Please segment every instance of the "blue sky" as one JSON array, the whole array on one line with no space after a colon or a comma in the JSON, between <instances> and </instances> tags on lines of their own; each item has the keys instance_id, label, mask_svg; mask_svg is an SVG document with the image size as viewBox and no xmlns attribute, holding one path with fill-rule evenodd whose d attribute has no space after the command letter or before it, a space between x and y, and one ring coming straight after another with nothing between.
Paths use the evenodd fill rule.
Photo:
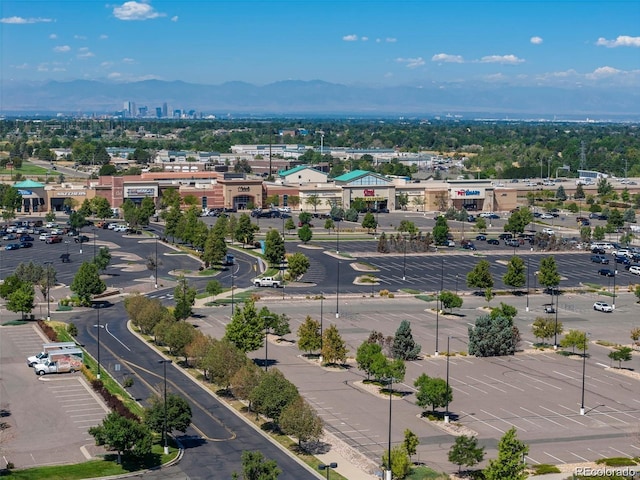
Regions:
<instances>
[{"instance_id":1,"label":"blue sky","mask_svg":"<svg viewBox=\"0 0 640 480\"><path fill-rule=\"evenodd\" d=\"M410 1L341 0L221 1L209 0L139 1L1 0L0 5L0 76L2 80L63 80L84 79L130 81L149 79L176 80L207 84L240 81L261 85L281 80L318 80L353 85L425 85L442 82L484 82L546 86L570 86L591 85L640 87L640 0L544 1L509 0L495 1L416 0Z\"/></svg>"}]
</instances>

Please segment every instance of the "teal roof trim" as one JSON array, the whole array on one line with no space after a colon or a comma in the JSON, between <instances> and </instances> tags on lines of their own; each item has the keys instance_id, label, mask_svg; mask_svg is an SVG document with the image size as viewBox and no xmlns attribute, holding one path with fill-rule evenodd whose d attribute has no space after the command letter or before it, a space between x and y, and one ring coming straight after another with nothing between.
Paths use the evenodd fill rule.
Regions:
<instances>
[{"instance_id":1,"label":"teal roof trim","mask_svg":"<svg viewBox=\"0 0 640 480\"><path fill-rule=\"evenodd\" d=\"M14 187L19 188L41 188L45 186L44 184L28 179L21 182L14 184Z\"/></svg>"}]
</instances>

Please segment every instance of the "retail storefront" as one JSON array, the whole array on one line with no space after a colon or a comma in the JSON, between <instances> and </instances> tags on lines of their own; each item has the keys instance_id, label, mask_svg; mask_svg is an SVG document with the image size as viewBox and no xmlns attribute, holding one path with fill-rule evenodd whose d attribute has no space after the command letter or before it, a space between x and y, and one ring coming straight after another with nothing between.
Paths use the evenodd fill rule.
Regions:
<instances>
[{"instance_id":1,"label":"retail storefront","mask_svg":"<svg viewBox=\"0 0 640 480\"><path fill-rule=\"evenodd\" d=\"M46 191L48 199L49 211L63 211L67 208L75 209L83 203L85 199L92 199L95 195L95 191L80 185L76 186L62 186L53 186Z\"/></svg>"},{"instance_id":2,"label":"retail storefront","mask_svg":"<svg viewBox=\"0 0 640 480\"><path fill-rule=\"evenodd\" d=\"M13 185L21 196L23 201L18 210L25 213L37 212L45 210L45 193L44 191L45 185L41 183L30 180L24 180L26 181L19 182Z\"/></svg>"}]
</instances>

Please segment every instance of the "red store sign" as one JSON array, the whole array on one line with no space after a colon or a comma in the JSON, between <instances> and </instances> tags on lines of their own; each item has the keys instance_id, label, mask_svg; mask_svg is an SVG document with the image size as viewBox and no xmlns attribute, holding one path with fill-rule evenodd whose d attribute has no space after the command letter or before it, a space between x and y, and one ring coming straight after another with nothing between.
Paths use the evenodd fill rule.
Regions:
<instances>
[{"instance_id":1,"label":"red store sign","mask_svg":"<svg viewBox=\"0 0 640 480\"><path fill-rule=\"evenodd\" d=\"M364 189L364 191L363 192L365 197L370 197L375 196L375 190L373 189Z\"/></svg>"}]
</instances>

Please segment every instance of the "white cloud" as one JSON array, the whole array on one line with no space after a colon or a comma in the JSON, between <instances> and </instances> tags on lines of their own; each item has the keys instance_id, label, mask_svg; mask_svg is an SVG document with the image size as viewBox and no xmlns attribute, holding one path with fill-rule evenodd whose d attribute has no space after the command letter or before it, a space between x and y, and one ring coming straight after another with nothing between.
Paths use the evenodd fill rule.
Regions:
<instances>
[{"instance_id":1,"label":"white cloud","mask_svg":"<svg viewBox=\"0 0 640 480\"><path fill-rule=\"evenodd\" d=\"M16 65L14 67L15 69L20 70L27 70L29 69L29 65L26 63L22 63L24 64Z\"/></svg>"},{"instance_id":2,"label":"white cloud","mask_svg":"<svg viewBox=\"0 0 640 480\"><path fill-rule=\"evenodd\" d=\"M107 68L112 66L113 64L113 62L109 61L105 61L100 64L100 67Z\"/></svg>"},{"instance_id":3,"label":"white cloud","mask_svg":"<svg viewBox=\"0 0 640 480\"><path fill-rule=\"evenodd\" d=\"M66 68L62 67L55 67L51 69L53 70L51 71L56 72L63 72L67 71Z\"/></svg>"},{"instance_id":4,"label":"white cloud","mask_svg":"<svg viewBox=\"0 0 640 480\"><path fill-rule=\"evenodd\" d=\"M596 45L601 46L605 46L609 48L622 47L640 47L640 37L623 36L619 36L614 40L608 40L602 37L598 38Z\"/></svg>"},{"instance_id":5,"label":"white cloud","mask_svg":"<svg viewBox=\"0 0 640 480\"><path fill-rule=\"evenodd\" d=\"M410 58L401 58L401 57L396 59L396 62L406 64L406 67L411 69L416 68L420 66L422 66L426 63L422 57Z\"/></svg>"},{"instance_id":6,"label":"white cloud","mask_svg":"<svg viewBox=\"0 0 640 480\"><path fill-rule=\"evenodd\" d=\"M351 35L346 35L342 37L343 42L344 41L351 42L356 41L358 40L358 36L354 34L349 34Z\"/></svg>"},{"instance_id":7,"label":"white cloud","mask_svg":"<svg viewBox=\"0 0 640 480\"><path fill-rule=\"evenodd\" d=\"M380 38L376 38L375 42L377 43L381 43L382 40Z\"/></svg>"},{"instance_id":8,"label":"white cloud","mask_svg":"<svg viewBox=\"0 0 640 480\"><path fill-rule=\"evenodd\" d=\"M179 19L179 17L177 16L173 16L171 19L172 22L177 22Z\"/></svg>"},{"instance_id":9,"label":"white cloud","mask_svg":"<svg viewBox=\"0 0 640 480\"><path fill-rule=\"evenodd\" d=\"M87 47L80 49L82 51L76 57L82 59L94 57L95 56L92 52L91 53Z\"/></svg>"},{"instance_id":10,"label":"white cloud","mask_svg":"<svg viewBox=\"0 0 640 480\"><path fill-rule=\"evenodd\" d=\"M156 11L152 6L145 2L128 1L120 6L113 7L113 15L118 19L126 21L143 20L153 19L166 16L167 15Z\"/></svg>"},{"instance_id":11,"label":"white cloud","mask_svg":"<svg viewBox=\"0 0 640 480\"><path fill-rule=\"evenodd\" d=\"M67 45L61 45L63 46L58 46L54 47L53 51L57 53L65 53L70 51L71 49L71 47Z\"/></svg>"},{"instance_id":12,"label":"white cloud","mask_svg":"<svg viewBox=\"0 0 640 480\"><path fill-rule=\"evenodd\" d=\"M101 40L105 40L109 38L108 35L104 34L101 34L98 38Z\"/></svg>"},{"instance_id":13,"label":"white cloud","mask_svg":"<svg viewBox=\"0 0 640 480\"><path fill-rule=\"evenodd\" d=\"M534 36L530 38L530 43L535 44L533 45L538 45L543 43L543 39L540 37L538 36Z\"/></svg>"},{"instance_id":14,"label":"white cloud","mask_svg":"<svg viewBox=\"0 0 640 480\"><path fill-rule=\"evenodd\" d=\"M388 37L384 40L388 43L396 43L397 41L397 39L392 37Z\"/></svg>"},{"instance_id":15,"label":"white cloud","mask_svg":"<svg viewBox=\"0 0 640 480\"><path fill-rule=\"evenodd\" d=\"M58 38L57 34L50 34L49 37L49 39L54 39L54 40Z\"/></svg>"},{"instance_id":16,"label":"white cloud","mask_svg":"<svg viewBox=\"0 0 640 480\"><path fill-rule=\"evenodd\" d=\"M85 36L78 35L74 35L74 37L73 38L77 40L86 40L87 37Z\"/></svg>"},{"instance_id":17,"label":"white cloud","mask_svg":"<svg viewBox=\"0 0 640 480\"><path fill-rule=\"evenodd\" d=\"M48 65L46 64L41 64L37 66L37 71L42 72L48 72L49 70Z\"/></svg>"},{"instance_id":18,"label":"white cloud","mask_svg":"<svg viewBox=\"0 0 640 480\"><path fill-rule=\"evenodd\" d=\"M590 73L585 75L588 79L595 79L615 76L624 73L623 71L613 67L605 66L601 67L595 69L594 71Z\"/></svg>"},{"instance_id":19,"label":"white cloud","mask_svg":"<svg viewBox=\"0 0 640 480\"><path fill-rule=\"evenodd\" d=\"M435 62L450 63L464 63L464 60L462 56L458 55L454 55L442 53L438 54L432 56L431 60Z\"/></svg>"},{"instance_id":20,"label":"white cloud","mask_svg":"<svg viewBox=\"0 0 640 480\"><path fill-rule=\"evenodd\" d=\"M115 79L120 79L122 76L122 74L118 72L112 72L107 75L107 78L117 80Z\"/></svg>"},{"instance_id":21,"label":"white cloud","mask_svg":"<svg viewBox=\"0 0 640 480\"><path fill-rule=\"evenodd\" d=\"M126 57L122 59L123 64L124 63L131 64L135 62L135 60L131 58Z\"/></svg>"},{"instance_id":22,"label":"white cloud","mask_svg":"<svg viewBox=\"0 0 640 480\"><path fill-rule=\"evenodd\" d=\"M361 37L361 41L365 42L369 40L370 39L366 36L362 36L364 37Z\"/></svg>"},{"instance_id":23,"label":"white cloud","mask_svg":"<svg viewBox=\"0 0 640 480\"><path fill-rule=\"evenodd\" d=\"M45 18L26 18L15 16L11 17L0 18L0 23L9 24L25 24L46 23L50 23L55 21L53 19Z\"/></svg>"},{"instance_id":24,"label":"white cloud","mask_svg":"<svg viewBox=\"0 0 640 480\"><path fill-rule=\"evenodd\" d=\"M480 63L491 63L512 64L516 64L524 62L524 60L517 57L517 56L511 54L509 55L495 55L485 56L480 59Z\"/></svg>"}]
</instances>

